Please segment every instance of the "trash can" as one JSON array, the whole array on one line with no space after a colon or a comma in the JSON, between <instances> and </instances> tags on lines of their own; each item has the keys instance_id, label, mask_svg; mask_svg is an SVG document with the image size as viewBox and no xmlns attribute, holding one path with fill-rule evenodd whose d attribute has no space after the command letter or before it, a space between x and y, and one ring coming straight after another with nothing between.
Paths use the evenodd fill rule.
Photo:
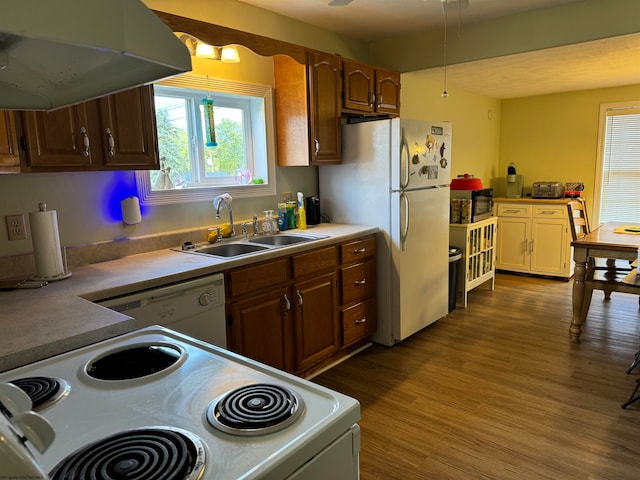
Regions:
<instances>
[{"instance_id":1,"label":"trash can","mask_svg":"<svg viewBox=\"0 0 640 480\"><path fill-rule=\"evenodd\" d=\"M461 249L454 246L449 246L449 306L448 311L451 312L456 308L457 286L458 271L459 263L462 257Z\"/></svg>"}]
</instances>

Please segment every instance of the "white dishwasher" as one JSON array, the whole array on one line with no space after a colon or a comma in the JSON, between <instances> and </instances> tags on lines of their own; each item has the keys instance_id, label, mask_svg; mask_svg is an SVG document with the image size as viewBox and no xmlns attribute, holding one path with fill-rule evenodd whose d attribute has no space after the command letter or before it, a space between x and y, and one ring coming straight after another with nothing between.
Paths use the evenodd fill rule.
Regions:
<instances>
[{"instance_id":1,"label":"white dishwasher","mask_svg":"<svg viewBox=\"0 0 640 480\"><path fill-rule=\"evenodd\" d=\"M219 273L158 288L137 292L132 294L108 299L96 303L135 318L140 328L156 325L160 325L217 346L226 348L226 325L224 279L223 274Z\"/></svg>"}]
</instances>

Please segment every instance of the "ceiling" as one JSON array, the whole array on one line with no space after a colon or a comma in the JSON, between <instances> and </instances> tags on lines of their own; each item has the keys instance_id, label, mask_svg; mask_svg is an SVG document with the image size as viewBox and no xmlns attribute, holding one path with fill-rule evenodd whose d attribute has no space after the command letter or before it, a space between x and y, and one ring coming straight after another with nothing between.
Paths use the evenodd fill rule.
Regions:
<instances>
[{"instance_id":1,"label":"ceiling","mask_svg":"<svg viewBox=\"0 0 640 480\"><path fill-rule=\"evenodd\" d=\"M637 61L640 56L640 33L567 46L447 66L447 90L458 88L497 98L513 98L552 93L636 84L640 84L640 71ZM246 3L290 17L322 28L365 41L404 35L432 29L440 29L444 24L443 0L354 0L346 6L328 6L329 0L240 0ZM528 11L571 3L579 0L449 0L447 4L447 20L453 27ZM442 67L418 72L421 77L443 82Z\"/></svg>"}]
</instances>

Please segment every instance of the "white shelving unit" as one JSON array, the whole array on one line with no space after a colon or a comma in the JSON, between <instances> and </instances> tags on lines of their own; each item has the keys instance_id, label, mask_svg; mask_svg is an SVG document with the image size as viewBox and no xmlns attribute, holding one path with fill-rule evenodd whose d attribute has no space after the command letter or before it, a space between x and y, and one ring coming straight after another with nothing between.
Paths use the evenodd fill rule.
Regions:
<instances>
[{"instance_id":1,"label":"white shelving unit","mask_svg":"<svg viewBox=\"0 0 640 480\"><path fill-rule=\"evenodd\" d=\"M464 309L466 308L468 292L479 285L491 280L491 291L495 288L496 243L497 217L492 217L482 221L466 224L450 224L450 245L460 248L462 252L462 258L459 265L457 293L462 296Z\"/></svg>"}]
</instances>

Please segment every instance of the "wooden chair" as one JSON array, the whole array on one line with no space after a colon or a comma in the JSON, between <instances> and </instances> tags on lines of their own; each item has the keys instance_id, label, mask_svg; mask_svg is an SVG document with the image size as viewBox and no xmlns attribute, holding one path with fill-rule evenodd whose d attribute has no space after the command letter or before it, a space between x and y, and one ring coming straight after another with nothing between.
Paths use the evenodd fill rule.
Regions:
<instances>
[{"instance_id":1,"label":"wooden chair","mask_svg":"<svg viewBox=\"0 0 640 480\"><path fill-rule=\"evenodd\" d=\"M635 294L640 294L640 288L635 286L626 284L622 282L623 278L632 271L632 267L627 263L613 259L606 259L606 265L599 265L594 258L589 258L587 262L587 270L585 280L585 296L586 300L582 314L582 321L585 321L591 301L593 290L603 290L605 300L609 300L613 291ZM575 241L583 237L590 232L590 227L584 199L580 198L568 202L567 206L570 226L573 239Z\"/></svg>"}]
</instances>

